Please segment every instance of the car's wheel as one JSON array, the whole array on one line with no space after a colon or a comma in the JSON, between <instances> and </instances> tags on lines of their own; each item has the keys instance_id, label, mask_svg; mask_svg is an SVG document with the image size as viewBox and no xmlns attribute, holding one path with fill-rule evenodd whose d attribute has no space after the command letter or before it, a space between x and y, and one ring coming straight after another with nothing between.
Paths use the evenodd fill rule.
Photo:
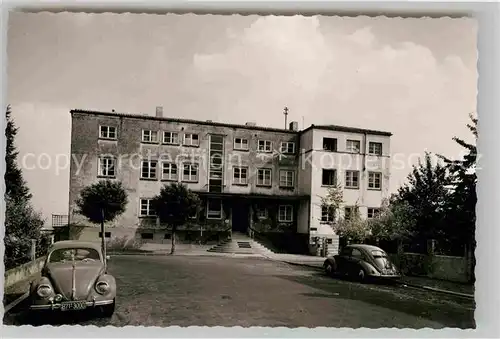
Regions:
<instances>
[{"instance_id":1,"label":"car's wheel","mask_svg":"<svg viewBox=\"0 0 500 339\"><path fill-rule=\"evenodd\" d=\"M115 300L114 298L112 304L102 306L102 313L103 317L107 318L111 318L114 313L115 309Z\"/></svg>"},{"instance_id":2,"label":"car's wheel","mask_svg":"<svg viewBox=\"0 0 500 339\"><path fill-rule=\"evenodd\" d=\"M324 264L325 273L329 276L333 276L334 274L334 269L333 265L329 262L328 262Z\"/></svg>"}]
</instances>

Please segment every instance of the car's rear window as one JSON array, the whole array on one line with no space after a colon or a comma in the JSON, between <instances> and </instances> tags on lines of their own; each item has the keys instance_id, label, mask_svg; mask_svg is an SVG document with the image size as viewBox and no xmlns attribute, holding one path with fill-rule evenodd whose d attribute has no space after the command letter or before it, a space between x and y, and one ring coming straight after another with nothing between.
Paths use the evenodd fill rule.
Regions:
<instances>
[{"instance_id":1,"label":"car's rear window","mask_svg":"<svg viewBox=\"0 0 500 339\"><path fill-rule=\"evenodd\" d=\"M372 250L371 253L375 258L387 257L386 253L384 251L378 250Z\"/></svg>"},{"instance_id":2,"label":"car's rear window","mask_svg":"<svg viewBox=\"0 0 500 339\"><path fill-rule=\"evenodd\" d=\"M98 251L92 248L69 248L64 249L59 249L52 251L49 257L49 263L60 263L72 261L74 257L74 261L99 261L100 257Z\"/></svg>"}]
</instances>

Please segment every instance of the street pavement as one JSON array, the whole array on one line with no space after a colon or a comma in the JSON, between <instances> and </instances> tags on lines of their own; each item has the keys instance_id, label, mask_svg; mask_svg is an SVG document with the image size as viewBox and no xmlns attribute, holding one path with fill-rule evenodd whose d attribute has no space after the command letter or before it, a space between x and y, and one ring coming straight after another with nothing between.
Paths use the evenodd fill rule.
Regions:
<instances>
[{"instance_id":1,"label":"street pavement","mask_svg":"<svg viewBox=\"0 0 500 339\"><path fill-rule=\"evenodd\" d=\"M118 286L117 307L112 319L98 319L87 314L46 317L41 324L61 325L70 324L106 326L231 326L342 327L442 328L447 327L474 328L474 304L472 300L439 294L417 289L389 285L363 284L331 278L316 270L261 258L234 258L207 256L113 256L109 264L110 271L116 278ZM26 324L23 310L26 305L21 303L4 316L4 325L19 325Z\"/></svg>"}]
</instances>

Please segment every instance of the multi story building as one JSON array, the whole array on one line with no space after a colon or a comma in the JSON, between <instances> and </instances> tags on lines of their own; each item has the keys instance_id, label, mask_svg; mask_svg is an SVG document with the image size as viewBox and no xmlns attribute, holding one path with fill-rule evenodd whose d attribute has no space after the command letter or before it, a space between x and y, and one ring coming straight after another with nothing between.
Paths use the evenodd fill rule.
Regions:
<instances>
[{"instance_id":1,"label":"multi story building","mask_svg":"<svg viewBox=\"0 0 500 339\"><path fill-rule=\"evenodd\" d=\"M379 212L383 200L389 196L390 162L390 139L391 133L379 131L339 126L312 126L300 132L301 158L301 177L299 181L301 194L310 196L309 213L301 213L297 231L301 233L309 233L310 239L316 237L325 239L330 244L329 248L334 252L338 249L338 239L332 226L336 219L341 216L348 219L356 208L362 218L372 218ZM322 198L327 197L330 187L340 187L342 191L343 205L340 213L335 214L322 204Z\"/></svg>"},{"instance_id":2,"label":"multi story building","mask_svg":"<svg viewBox=\"0 0 500 339\"><path fill-rule=\"evenodd\" d=\"M72 228L71 237L89 240L100 240L99 228L77 212L76 203L81 189L101 179L120 180L128 192L128 203L126 211L114 221L107 225L105 237L126 241L137 239L148 242L168 242L171 236L169 228L159 223L152 207L152 198L159 193L162 185L174 182L183 182L202 199L202 210L178 231L180 240L190 241L200 238L217 241L231 232L251 233L276 239L281 238L292 247L306 248L313 236L326 236L334 246L338 241L329 224L329 215L323 215L318 200L328 186L339 181L345 186L345 201L353 205L356 200L365 214L372 215L387 193L389 170L383 159L389 156L389 133L334 126L312 126L300 132L296 122L291 122L288 130L256 126L253 122L239 125L207 121L165 118L161 108L157 108L156 116L150 116L79 110L72 110L71 154L69 205L69 222ZM359 162L344 168L340 167L342 154ZM375 169L366 171L366 162L377 158Z\"/></svg>"}]
</instances>

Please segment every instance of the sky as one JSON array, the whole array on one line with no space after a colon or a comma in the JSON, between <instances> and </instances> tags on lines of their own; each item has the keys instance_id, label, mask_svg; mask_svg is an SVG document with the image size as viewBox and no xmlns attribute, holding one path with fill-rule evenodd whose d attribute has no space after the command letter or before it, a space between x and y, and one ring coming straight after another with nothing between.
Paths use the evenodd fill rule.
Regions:
<instances>
[{"instance_id":1,"label":"sky","mask_svg":"<svg viewBox=\"0 0 500 339\"><path fill-rule=\"evenodd\" d=\"M24 175L33 195L33 205L50 221L51 214L68 214L69 167L64 164L70 153L70 108L150 114L155 115L155 106L164 106L164 116L236 123L255 122L259 125L282 128L284 124L283 107L290 108L288 121L298 121L299 129L314 124L332 124L391 131L391 155L408 164L391 171L391 192L403 184L414 163L428 151L456 158L462 155L462 150L452 139L455 135L472 142L472 136L467 127L469 113L476 111L477 75L476 23L473 19L427 18L344 17L182 15L51 13L10 13L7 46L8 103L12 106L12 115L19 130L16 142Z\"/></svg>"}]
</instances>

